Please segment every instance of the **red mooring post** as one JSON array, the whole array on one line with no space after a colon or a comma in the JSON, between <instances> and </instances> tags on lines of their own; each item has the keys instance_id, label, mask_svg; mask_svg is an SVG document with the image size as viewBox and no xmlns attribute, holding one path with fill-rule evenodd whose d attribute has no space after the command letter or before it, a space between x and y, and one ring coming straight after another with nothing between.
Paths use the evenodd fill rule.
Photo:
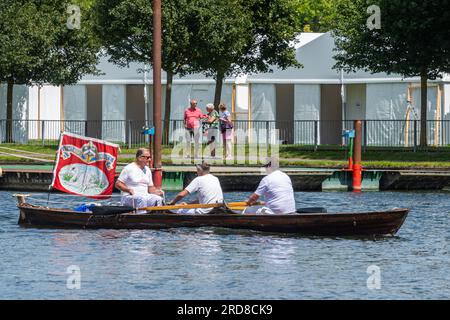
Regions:
<instances>
[{"instance_id":1,"label":"red mooring post","mask_svg":"<svg viewBox=\"0 0 450 320\"><path fill-rule=\"evenodd\" d=\"M153 0L153 68L153 122L155 130L153 145L153 162L154 166L153 177L153 182L156 188L162 188L162 165L161 156L162 134L161 109L161 94L162 90L161 79L161 57L162 41L161 14L162 16L161 7L161 0Z\"/></svg>"},{"instance_id":2,"label":"red mooring post","mask_svg":"<svg viewBox=\"0 0 450 320\"><path fill-rule=\"evenodd\" d=\"M354 156L353 167L353 183L352 187L354 192L361 192L362 174L361 160L362 140L362 121L358 120L355 120L354 124L355 132L354 147L354 151L353 158Z\"/></svg>"}]
</instances>

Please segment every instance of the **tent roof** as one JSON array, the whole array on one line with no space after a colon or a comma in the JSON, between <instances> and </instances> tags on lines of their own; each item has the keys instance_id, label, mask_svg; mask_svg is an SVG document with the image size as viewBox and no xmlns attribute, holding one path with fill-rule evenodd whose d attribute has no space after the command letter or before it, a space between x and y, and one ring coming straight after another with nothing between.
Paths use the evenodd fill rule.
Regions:
<instances>
[{"instance_id":1,"label":"tent roof","mask_svg":"<svg viewBox=\"0 0 450 320\"><path fill-rule=\"evenodd\" d=\"M332 83L341 83L341 71L332 69L336 61L333 59L334 51L334 40L330 33L303 33L299 35L299 42L295 45L297 53L296 54L297 59L303 66L303 68L288 68L284 70L273 67L272 72L247 75L239 77L226 79L226 82L253 83L319 83L323 84ZM132 63L126 68L121 68L114 64L108 61L108 57L102 56L98 67L104 75L97 76L87 75L78 83L83 84L144 84L144 65L140 63ZM361 70L355 73L344 73L343 77L345 83L365 83L411 81L419 81L419 78L404 79L399 75L390 75L383 73L372 74ZM186 83L191 84L214 83L214 79L206 77L201 74L193 74L181 78L176 76L174 78L174 83ZM147 83L152 84L152 72L150 68L147 74ZM165 72L162 72L163 83L166 78ZM447 74L446 79L450 80Z\"/></svg>"},{"instance_id":2,"label":"tent roof","mask_svg":"<svg viewBox=\"0 0 450 320\"><path fill-rule=\"evenodd\" d=\"M296 56L297 60L303 65L303 68L288 68L285 70L274 68L272 73L266 73L256 74L248 76L248 81L256 83L261 82L268 82L311 83L341 83L341 72L332 68L336 62L333 57L335 48L334 39L330 33L316 34L314 40L302 44L302 39L303 33L300 37L300 45L297 49ZM400 75L381 73L372 74L361 70L354 73L343 73L343 78L345 83L389 82L393 82L403 81ZM410 81L417 79L407 79Z\"/></svg>"}]
</instances>

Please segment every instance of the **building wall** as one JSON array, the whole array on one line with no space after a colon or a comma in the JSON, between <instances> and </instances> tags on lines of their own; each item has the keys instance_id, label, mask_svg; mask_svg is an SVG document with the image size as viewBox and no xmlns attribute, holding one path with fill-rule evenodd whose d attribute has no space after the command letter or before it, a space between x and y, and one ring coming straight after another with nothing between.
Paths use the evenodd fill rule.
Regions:
<instances>
[{"instance_id":1,"label":"building wall","mask_svg":"<svg viewBox=\"0 0 450 320\"><path fill-rule=\"evenodd\" d=\"M345 116L345 120L364 120L366 117L366 84L350 84L346 86L346 93Z\"/></svg>"},{"instance_id":2,"label":"building wall","mask_svg":"<svg viewBox=\"0 0 450 320\"><path fill-rule=\"evenodd\" d=\"M427 120L436 120L438 115L437 108L437 90L438 92L437 86L429 86L427 92ZM412 105L415 107L419 120L421 116L421 91L420 87L416 86L412 89Z\"/></svg>"},{"instance_id":3,"label":"building wall","mask_svg":"<svg viewBox=\"0 0 450 320\"><path fill-rule=\"evenodd\" d=\"M29 87L22 85L15 85L13 89L13 112L12 116L13 120L25 120L28 118L29 106ZM20 121L13 121L13 132L12 137L15 142L20 143L27 143L28 137L29 123ZM7 93L7 85L3 83L0 87L0 113L1 119L6 120ZM1 120L0 125L0 139L2 142L6 132L6 122Z\"/></svg>"},{"instance_id":4,"label":"building wall","mask_svg":"<svg viewBox=\"0 0 450 320\"><path fill-rule=\"evenodd\" d=\"M6 84L0 84L0 119L6 119L6 108L7 92L7 88Z\"/></svg>"},{"instance_id":5,"label":"building wall","mask_svg":"<svg viewBox=\"0 0 450 320\"><path fill-rule=\"evenodd\" d=\"M86 136L100 138L102 137L102 126L100 121L102 120L102 85L86 85L86 93L87 109L86 118L88 121L85 133Z\"/></svg>"},{"instance_id":6,"label":"building wall","mask_svg":"<svg viewBox=\"0 0 450 320\"><path fill-rule=\"evenodd\" d=\"M144 141L144 137L142 133L142 129L146 124L146 113L145 106L146 108L144 93L144 85L126 85L126 120L129 121L129 127L126 132L127 140L132 139L131 141ZM145 140L146 142L149 140Z\"/></svg>"},{"instance_id":7,"label":"building wall","mask_svg":"<svg viewBox=\"0 0 450 320\"><path fill-rule=\"evenodd\" d=\"M442 143L448 146L450 145L450 84L447 84L443 85L443 91L442 112L442 119L445 120L443 128L443 139Z\"/></svg>"},{"instance_id":8,"label":"building wall","mask_svg":"<svg viewBox=\"0 0 450 320\"><path fill-rule=\"evenodd\" d=\"M147 102L148 106L147 115L146 115L148 120L152 121L153 119L153 85L148 85L147 88ZM166 86L164 85L162 86L161 99L161 109L162 107L161 114L161 118L164 119L165 115L165 104L166 90ZM171 113L172 115L173 105L173 93L172 94Z\"/></svg>"},{"instance_id":9,"label":"building wall","mask_svg":"<svg viewBox=\"0 0 450 320\"><path fill-rule=\"evenodd\" d=\"M63 102L64 120L68 120L64 122L64 130L76 134L85 135L86 125L85 121L87 118L87 90L85 85L74 85L72 86L65 86L63 89Z\"/></svg>"},{"instance_id":10,"label":"building wall","mask_svg":"<svg viewBox=\"0 0 450 320\"><path fill-rule=\"evenodd\" d=\"M450 120L450 84L446 84L444 85L443 86L443 117L441 117L445 120Z\"/></svg>"},{"instance_id":11,"label":"building wall","mask_svg":"<svg viewBox=\"0 0 450 320\"><path fill-rule=\"evenodd\" d=\"M247 84L237 84L236 87L235 109L235 119L238 120L248 120L249 114L249 85Z\"/></svg>"},{"instance_id":12,"label":"building wall","mask_svg":"<svg viewBox=\"0 0 450 320\"><path fill-rule=\"evenodd\" d=\"M56 86L43 86L40 91L40 99L41 109L40 120L55 120L57 121L62 119L61 110L61 88Z\"/></svg>"},{"instance_id":13,"label":"building wall","mask_svg":"<svg viewBox=\"0 0 450 320\"><path fill-rule=\"evenodd\" d=\"M440 109L439 109L437 101L438 90L437 86L433 85L428 87L427 92L427 127L428 145L434 145L438 144L441 138L441 132L442 128L440 120L442 120L442 105ZM415 108L418 112L418 118L421 119L421 91L420 87L415 87L412 91L412 101ZM431 120L439 120L434 122Z\"/></svg>"},{"instance_id":14,"label":"building wall","mask_svg":"<svg viewBox=\"0 0 450 320\"><path fill-rule=\"evenodd\" d=\"M144 85L126 85L126 120L136 121L140 121L144 122L146 118L145 105L144 89Z\"/></svg>"},{"instance_id":15,"label":"building wall","mask_svg":"<svg viewBox=\"0 0 450 320\"><path fill-rule=\"evenodd\" d=\"M114 142L125 142L126 125L123 121L126 117L126 85L108 85L102 85L102 138ZM116 120L123 120L121 121L114 121Z\"/></svg>"},{"instance_id":16,"label":"building wall","mask_svg":"<svg viewBox=\"0 0 450 320\"><path fill-rule=\"evenodd\" d=\"M87 120L87 90L85 85L74 85L72 86L65 86L63 90L63 94L64 98L63 100L64 120Z\"/></svg>"},{"instance_id":17,"label":"building wall","mask_svg":"<svg viewBox=\"0 0 450 320\"><path fill-rule=\"evenodd\" d=\"M280 138L283 143L292 144L294 141L294 124L292 120L294 119L294 113L295 89L293 84L278 84L276 86L276 128L279 130Z\"/></svg>"},{"instance_id":18,"label":"building wall","mask_svg":"<svg viewBox=\"0 0 450 320\"><path fill-rule=\"evenodd\" d=\"M276 88L274 84L251 84L250 88L251 92L251 120L257 120L274 121L276 118Z\"/></svg>"},{"instance_id":19,"label":"building wall","mask_svg":"<svg viewBox=\"0 0 450 320\"><path fill-rule=\"evenodd\" d=\"M341 85L321 85L321 98L320 119L325 121L320 123L320 143L328 145L340 144L342 141L342 108Z\"/></svg>"},{"instance_id":20,"label":"building wall","mask_svg":"<svg viewBox=\"0 0 450 320\"><path fill-rule=\"evenodd\" d=\"M381 83L379 84L367 84L366 119L371 120L379 120L368 125L367 132L367 141L368 145L382 145L389 142L394 143L400 146L404 146L407 128L405 130L405 124L397 121L385 121L388 120L404 120L406 116L408 83ZM413 134L410 127L407 135L410 139Z\"/></svg>"},{"instance_id":21,"label":"building wall","mask_svg":"<svg viewBox=\"0 0 450 320\"><path fill-rule=\"evenodd\" d=\"M295 134L294 143L301 144L314 144L314 136L315 124L313 120L320 120L321 88L320 84L301 84L299 85L295 85L294 92L294 120L296 120L294 131L302 134ZM319 134L317 139L320 139Z\"/></svg>"}]
</instances>

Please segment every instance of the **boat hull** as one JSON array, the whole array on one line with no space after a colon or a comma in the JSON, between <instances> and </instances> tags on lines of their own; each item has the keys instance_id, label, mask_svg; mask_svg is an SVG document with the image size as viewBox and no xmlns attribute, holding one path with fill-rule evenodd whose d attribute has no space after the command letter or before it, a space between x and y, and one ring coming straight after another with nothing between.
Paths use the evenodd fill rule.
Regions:
<instances>
[{"instance_id":1,"label":"boat hull","mask_svg":"<svg viewBox=\"0 0 450 320\"><path fill-rule=\"evenodd\" d=\"M330 236L356 236L379 235L395 235L406 219L409 209L398 209L382 212L354 213L321 213L299 214L269 215L225 214L187 215L164 213L141 214L129 213L117 215L101 216L88 213L82 213L64 209L55 209L23 203L18 205L20 211L19 224L23 226L39 227L98 229L153 229L213 227L254 230L258 231L288 233L307 235Z\"/></svg>"}]
</instances>

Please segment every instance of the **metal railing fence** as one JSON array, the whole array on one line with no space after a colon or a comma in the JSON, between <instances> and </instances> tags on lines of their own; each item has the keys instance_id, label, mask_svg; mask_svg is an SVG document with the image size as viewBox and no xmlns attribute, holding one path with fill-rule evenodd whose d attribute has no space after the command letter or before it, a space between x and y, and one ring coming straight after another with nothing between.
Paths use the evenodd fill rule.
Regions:
<instances>
[{"instance_id":1,"label":"metal railing fence","mask_svg":"<svg viewBox=\"0 0 450 320\"><path fill-rule=\"evenodd\" d=\"M146 126L152 126L152 122L121 120L28 120L4 120L0 121L0 143L34 144L46 146L57 145L60 133L64 131L118 143L122 146L130 148L148 145L149 141L149 136L143 134L142 129ZM234 133L235 143L274 143L275 140L282 144L286 144L302 146L341 145L343 142L342 131L353 129L353 120L338 121L324 120L268 121L261 120L247 121L237 119L234 123ZM417 147L420 143L420 120L363 120L363 135L362 140L364 146L392 147ZM450 146L450 120L427 120L427 140L429 146ZM184 135L184 125L182 120L172 120L163 123L163 145L178 143ZM206 134L202 134L203 143L207 140ZM277 137L274 133L276 128Z\"/></svg>"}]
</instances>

